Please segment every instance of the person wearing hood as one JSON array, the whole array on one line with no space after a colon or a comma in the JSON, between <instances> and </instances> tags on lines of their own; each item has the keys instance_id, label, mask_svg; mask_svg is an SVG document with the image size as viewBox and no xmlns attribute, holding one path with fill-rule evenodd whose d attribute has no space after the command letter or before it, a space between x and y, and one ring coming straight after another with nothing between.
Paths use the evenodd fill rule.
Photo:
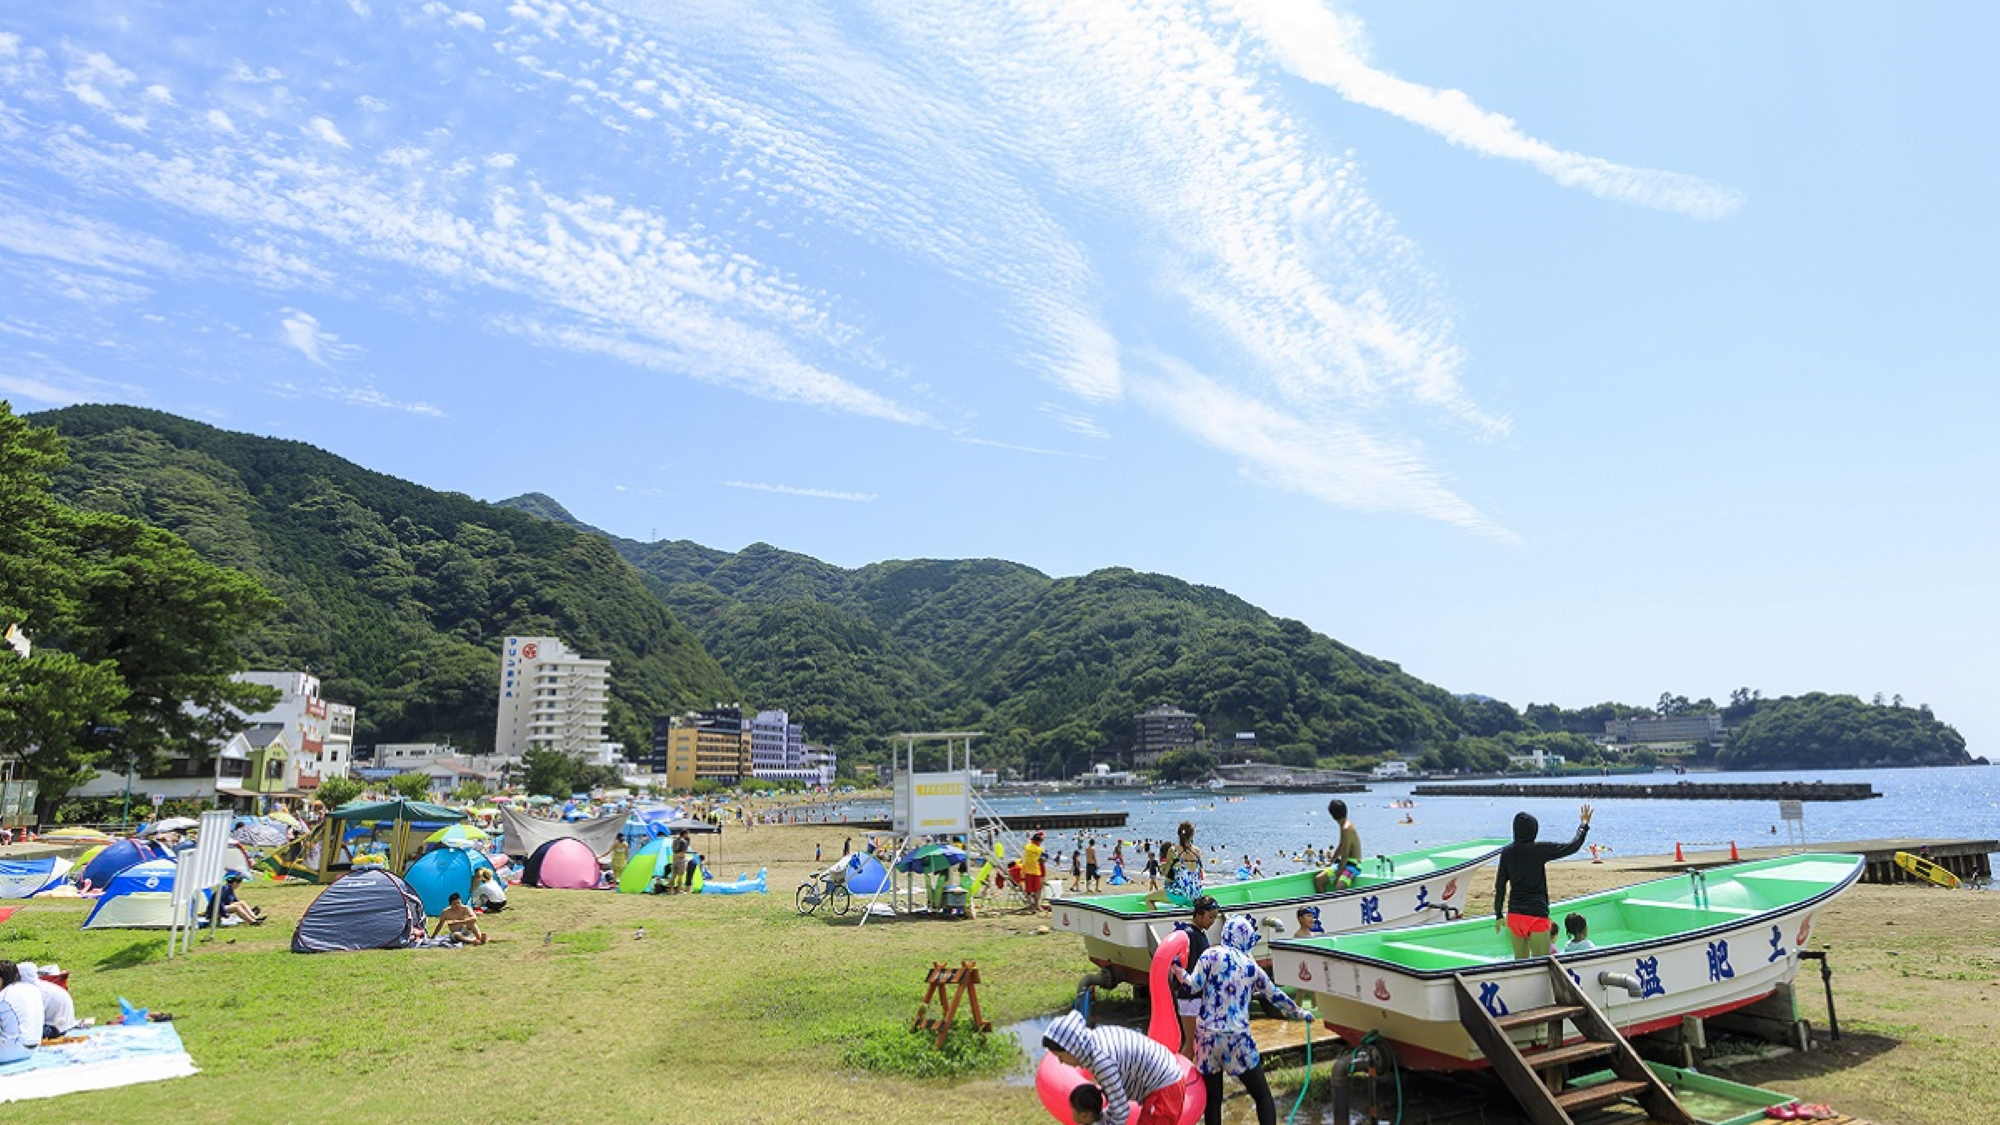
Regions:
<instances>
[{"instance_id":1,"label":"person wearing hood","mask_svg":"<svg viewBox=\"0 0 2000 1125\"><path fill-rule=\"evenodd\" d=\"M1192 1084L1201 1079L1167 1047L1136 1030L1117 1026L1090 1027L1081 1014L1071 1011L1058 1018L1045 1031L1043 1045L1066 1064L1088 1070L1097 1085L1078 1086L1072 1094L1071 1109L1079 1125L1102 1121L1110 1125L1171 1125L1180 1119ZM1139 1110L1135 1120L1131 1115L1134 1104Z\"/></svg>"},{"instance_id":2,"label":"person wearing hood","mask_svg":"<svg viewBox=\"0 0 2000 1125\"><path fill-rule=\"evenodd\" d=\"M1546 863L1575 854L1584 846L1593 812L1588 804L1581 806L1578 827L1572 840L1564 845L1537 841L1538 819L1526 812L1516 813L1513 823L1514 841L1499 854L1494 899L1496 933L1504 927L1510 935L1515 958L1542 957L1550 953L1555 928L1549 916L1550 908L1546 876Z\"/></svg>"},{"instance_id":3,"label":"person wearing hood","mask_svg":"<svg viewBox=\"0 0 2000 1125\"><path fill-rule=\"evenodd\" d=\"M41 1045L45 1023L45 1008L33 965L18 965L10 960L0 960L0 1005L9 1009L4 1018L5 1034L11 1042L7 1046L31 1050Z\"/></svg>"},{"instance_id":4,"label":"person wearing hood","mask_svg":"<svg viewBox=\"0 0 2000 1125\"><path fill-rule=\"evenodd\" d=\"M1173 977L1201 997L1196 1022L1196 1061L1206 1087L1205 1125L1221 1125L1223 1075L1237 1076L1255 1105L1259 1125L1276 1125L1276 1109L1249 1024L1252 997L1263 996L1286 1017L1310 1021L1312 1017L1273 983L1250 955L1258 939L1257 922L1247 914L1238 914L1225 922L1220 943L1205 950L1189 972L1173 966Z\"/></svg>"}]
</instances>

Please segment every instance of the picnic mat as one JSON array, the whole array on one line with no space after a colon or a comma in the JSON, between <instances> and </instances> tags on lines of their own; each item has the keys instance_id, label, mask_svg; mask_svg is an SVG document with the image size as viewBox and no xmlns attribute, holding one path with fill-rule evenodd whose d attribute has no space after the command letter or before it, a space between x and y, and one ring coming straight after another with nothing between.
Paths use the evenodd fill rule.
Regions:
<instances>
[{"instance_id":1,"label":"picnic mat","mask_svg":"<svg viewBox=\"0 0 2000 1125\"><path fill-rule=\"evenodd\" d=\"M198 1072L172 1023L148 1023L128 1027L120 1025L97 1027L71 1033L86 1037L84 1042L36 1048L25 1061L0 1064L0 1103L48 1097L85 1090L103 1089L192 1075Z\"/></svg>"}]
</instances>

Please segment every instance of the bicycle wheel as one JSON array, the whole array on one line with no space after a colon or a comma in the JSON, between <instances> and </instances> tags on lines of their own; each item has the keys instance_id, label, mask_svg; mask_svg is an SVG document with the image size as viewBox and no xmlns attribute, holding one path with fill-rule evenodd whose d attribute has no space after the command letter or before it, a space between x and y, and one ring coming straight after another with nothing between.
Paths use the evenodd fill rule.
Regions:
<instances>
[{"instance_id":1,"label":"bicycle wheel","mask_svg":"<svg viewBox=\"0 0 2000 1125\"><path fill-rule=\"evenodd\" d=\"M801 884L795 894L795 907L800 915L811 915L819 904L821 900L819 896L813 893L813 887L809 884Z\"/></svg>"},{"instance_id":2,"label":"bicycle wheel","mask_svg":"<svg viewBox=\"0 0 2000 1125\"><path fill-rule=\"evenodd\" d=\"M831 900L831 908L836 915L845 915L851 907L851 895L845 886L834 886L827 897Z\"/></svg>"}]
</instances>

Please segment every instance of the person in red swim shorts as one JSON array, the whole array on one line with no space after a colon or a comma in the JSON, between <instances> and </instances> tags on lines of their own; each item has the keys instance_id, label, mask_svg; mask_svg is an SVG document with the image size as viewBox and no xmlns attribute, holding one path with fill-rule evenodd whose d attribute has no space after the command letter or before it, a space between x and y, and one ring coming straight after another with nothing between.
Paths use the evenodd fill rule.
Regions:
<instances>
[{"instance_id":1,"label":"person in red swim shorts","mask_svg":"<svg viewBox=\"0 0 2000 1125\"><path fill-rule=\"evenodd\" d=\"M1537 841L1538 819L1526 812L1518 812L1513 819L1514 841L1500 852L1494 898L1495 930L1507 929L1516 958L1541 957L1549 954L1554 936L1546 878L1546 863L1577 853L1584 845L1593 811L1587 803L1580 808L1579 825L1573 839L1564 845Z\"/></svg>"}]
</instances>

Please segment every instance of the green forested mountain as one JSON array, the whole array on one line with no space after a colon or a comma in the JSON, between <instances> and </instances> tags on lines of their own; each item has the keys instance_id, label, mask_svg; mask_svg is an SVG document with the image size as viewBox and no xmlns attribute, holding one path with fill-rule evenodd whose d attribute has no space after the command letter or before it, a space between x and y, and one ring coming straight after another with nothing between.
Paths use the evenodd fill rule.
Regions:
<instances>
[{"instance_id":1,"label":"green forested mountain","mask_svg":"<svg viewBox=\"0 0 2000 1125\"><path fill-rule=\"evenodd\" d=\"M57 477L58 494L80 507L132 516L177 532L208 559L250 572L283 601L284 610L246 644L253 667L309 669L322 677L327 696L357 705L360 742L446 738L469 749L492 744L500 638L508 633L551 634L613 664L611 736L632 746L647 740L653 715L736 695L735 686L693 635L599 535L372 472L303 443L229 432L163 413L129 407L81 406L34 416L66 437L72 463Z\"/></svg>"},{"instance_id":2,"label":"green forested mountain","mask_svg":"<svg viewBox=\"0 0 2000 1125\"><path fill-rule=\"evenodd\" d=\"M1911 708L1900 705L1868 704L1853 695L1814 693L1759 702L1753 713L1734 730L1717 760L1726 769L1847 768L1874 766L1962 765L1971 762L1964 738L1956 729L1936 719L1927 705Z\"/></svg>"},{"instance_id":3,"label":"green forested mountain","mask_svg":"<svg viewBox=\"0 0 2000 1125\"><path fill-rule=\"evenodd\" d=\"M1492 733L1490 711L1290 621L1278 619L1222 590L1118 567L1061 579L1003 560L905 560L847 569L760 543L733 553L678 540L646 543L611 536L620 553L641 571L753 700L792 708L815 738L858 749L899 728L945 725L993 731L984 759L1030 764L1046 772L1077 769L1091 752L1130 744L1133 715L1154 703L1173 703L1197 714L1217 734L1249 729L1286 759L1302 763L1329 756L1415 750L1462 733ZM547 495L532 494L499 503L563 522L574 519Z\"/></svg>"}]
</instances>

